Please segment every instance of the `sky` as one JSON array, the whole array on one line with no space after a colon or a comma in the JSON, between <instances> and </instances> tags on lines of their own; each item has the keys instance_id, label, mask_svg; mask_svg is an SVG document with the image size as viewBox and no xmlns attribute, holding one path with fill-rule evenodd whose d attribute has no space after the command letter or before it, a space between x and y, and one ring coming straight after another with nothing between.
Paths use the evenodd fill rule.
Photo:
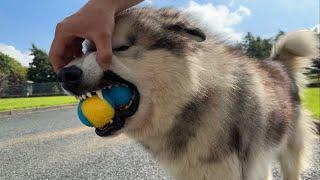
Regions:
<instances>
[{"instance_id":1,"label":"sky","mask_svg":"<svg viewBox=\"0 0 320 180\"><path fill-rule=\"evenodd\" d=\"M290 31L300 29L308 29L320 25L319 8L320 10L319 0L174 0L146 0L138 6L148 6L157 8L164 7L174 7L192 15L202 26L213 32L223 35L232 41L237 42L248 32L265 37L270 37L275 35L279 30ZM33 57L29 55L30 48L32 43L48 52L52 41L56 24L68 16L75 12L85 4L88 0L56 0L52 1L48 0L30 0L26 1L16 0L0 0L0 51L18 60L26 67Z\"/></svg>"}]
</instances>

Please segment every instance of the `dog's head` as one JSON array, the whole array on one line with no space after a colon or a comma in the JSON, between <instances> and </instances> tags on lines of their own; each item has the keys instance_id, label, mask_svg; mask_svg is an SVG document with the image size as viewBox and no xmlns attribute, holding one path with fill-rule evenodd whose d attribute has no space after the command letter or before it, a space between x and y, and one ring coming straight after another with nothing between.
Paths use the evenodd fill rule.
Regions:
<instances>
[{"instance_id":1,"label":"dog's head","mask_svg":"<svg viewBox=\"0 0 320 180\"><path fill-rule=\"evenodd\" d=\"M132 116L126 119L126 124L124 129L130 132L135 132L139 130L147 131L155 127L158 127L170 122L163 122L170 118L168 114L174 114L176 108L183 106L181 104L188 100L194 91L200 86L198 80L198 74L201 70L201 62L196 58L201 53L201 49L206 38L204 32L191 23L184 13L171 9L154 9L147 8L143 9L130 9L119 14L116 18L116 23L112 40L113 52L113 56L108 70L104 71L100 68L96 61L96 55L95 48L88 48L85 56L79 59L74 60L61 70L58 75L63 87L72 94L76 96L86 96L87 93L93 92L116 83L125 83L140 95L140 101L136 113Z\"/></svg>"}]
</instances>

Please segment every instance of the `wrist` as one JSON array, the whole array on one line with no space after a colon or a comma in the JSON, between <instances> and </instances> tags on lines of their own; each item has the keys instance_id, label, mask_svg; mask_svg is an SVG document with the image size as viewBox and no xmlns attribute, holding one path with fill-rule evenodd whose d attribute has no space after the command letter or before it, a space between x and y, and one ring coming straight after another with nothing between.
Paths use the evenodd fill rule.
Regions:
<instances>
[{"instance_id":1,"label":"wrist","mask_svg":"<svg viewBox=\"0 0 320 180\"><path fill-rule=\"evenodd\" d=\"M112 0L110 1L114 1L113 2L115 9L116 13L117 13L133 6L143 1L144 0Z\"/></svg>"}]
</instances>

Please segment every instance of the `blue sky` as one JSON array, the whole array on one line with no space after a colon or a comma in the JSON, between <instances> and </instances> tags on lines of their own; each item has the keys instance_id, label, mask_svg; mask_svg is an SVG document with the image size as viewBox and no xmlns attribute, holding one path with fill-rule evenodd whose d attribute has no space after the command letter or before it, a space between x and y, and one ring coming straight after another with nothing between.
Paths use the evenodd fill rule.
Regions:
<instances>
[{"instance_id":1,"label":"blue sky","mask_svg":"<svg viewBox=\"0 0 320 180\"><path fill-rule=\"evenodd\" d=\"M188 0L146 0L142 5L157 7L162 7L169 6L184 9L193 14L198 14L196 17L210 29L219 33L225 33L237 41L248 31L266 37L274 35L279 29L287 31L304 28L312 28L319 23L319 0L196 0L192 1ZM0 0L0 51L4 52L22 61L23 64L27 64L28 52L32 42L47 51L48 51L53 37L55 26L60 20L76 11L88 1L86 0L30 0L26 1L18 0Z\"/></svg>"}]
</instances>

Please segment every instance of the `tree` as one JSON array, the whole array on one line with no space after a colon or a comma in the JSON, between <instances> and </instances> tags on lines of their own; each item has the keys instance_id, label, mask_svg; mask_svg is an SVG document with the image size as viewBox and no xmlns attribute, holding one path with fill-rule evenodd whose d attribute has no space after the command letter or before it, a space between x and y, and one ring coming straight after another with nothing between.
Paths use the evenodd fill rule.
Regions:
<instances>
[{"instance_id":1,"label":"tree","mask_svg":"<svg viewBox=\"0 0 320 180\"><path fill-rule=\"evenodd\" d=\"M27 73L28 80L30 80L34 82L32 92L34 95L53 94L57 94L57 88L59 91L58 95L59 94L63 94L63 91L57 82L57 78L52 66L50 62L48 54L44 51L32 44L31 53L34 57L31 63Z\"/></svg>"},{"instance_id":2,"label":"tree","mask_svg":"<svg viewBox=\"0 0 320 180\"><path fill-rule=\"evenodd\" d=\"M272 46L272 39L264 39L258 36L256 37L249 32L248 32L240 46L243 52L244 51L249 57L254 58L256 58L262 60L270 56L270 54Z\"/></svg>"},{"instance_id":3,"label":"tree","mask_svg":"<svg viewBox=\"0 0 320 180\"><path fill-rule=\"evenodd\" d=\"M285 32L281 30L280 29L278 33L275 37L275 41L277 41L281 36L285 34Z\"/></svg>"},{"instance_id":4,"label":"tree","mask_svg":"<svg viewBox=\"0 0 320 180\"><path fill-rule=\"evenodd\" d=\"M236 45L236 47L240 47L241 50L250 57L252 58L256 58L261 60L265 59L269 57L271 52L272 46L275 41L279 39L279 37L285 34L285 32L280 30L276 36L274 37L276 38L265 38L267 39L262 38L259 36L254 36L252 33L248 32L244 39L242 43Z\"/></svg>"},{"instance_id":5,"label":"tree","mask_svg":"<svg viewBox=\"0 0 320 180\"><path fill-rule=\"evenodd\" d=\"M33 44L32 43L31 53L34 57L32 61L28 70L27 75L28 80L30 80L36 83L51 82L56 82L56 75L53 70L51 63L50 63L48 54L44 51L40 49Z\"/></svg>"},{"instance_id":6,"label":"tree","mask_svg":"<svg viewBox=\"0 0 320 180\"><path fill-rule=\"evenodd\" d=\"M312 63L311 67L306 68L307 71L306 74L309 78L310 79L310 83L309 86L314 87L320 87L320 58L316 58L318 59L314 59ZM318 34L318 37L320 41L320 34ZM319 50L320 52L320 49Z\"/></svg>"},{"instance_id":7,"label":"tree","mask_svg":"<svg viewBox=\"0 0 320 180\"><path fill-rule=\"evenodd\" d=\"M0 97L3 96L6 84L5 78L4 73L3 75L0 71Z\"/></svg>"},{"instance_id":8,"label":"tree","mask_svg":"<svg viewBox=\"0 0 320 180\"><path fill-rule=\"evenodd\" d=\"M9 84L19 84L23 83L26 79L26 75L27 69L21 65L18 61L0 52L0 73L2 77L3 81L8 81ZM14 78L9 80L8 77L16 77Z\"/></svg>"},{"instance_id":9,"label":"tree","mask_svg":"<svg viewBox=\"0 0 320 180\"><path fill-rule=\"evenodd\" d=\"M12 95L17 94L22 92L24 90L20 87L25 82L26 78L26 68L21 65L18 61L0 52L0 96L7 95Z\"/></svg>"},{"instance_id":10,"label":"tree","mask_svg":"<svg viewBox=\"0 0 320 180\"><path fill-rule=\"evenodd\" d=\"M4 54L0 52L0 73L1 73L5 76L10 74L13 73L17 74L24 80L26 77L26 72L27 72L26 68L21 65L18 61L13 58L9 57L9 56Z\"/></svg>"}]
</instances>

